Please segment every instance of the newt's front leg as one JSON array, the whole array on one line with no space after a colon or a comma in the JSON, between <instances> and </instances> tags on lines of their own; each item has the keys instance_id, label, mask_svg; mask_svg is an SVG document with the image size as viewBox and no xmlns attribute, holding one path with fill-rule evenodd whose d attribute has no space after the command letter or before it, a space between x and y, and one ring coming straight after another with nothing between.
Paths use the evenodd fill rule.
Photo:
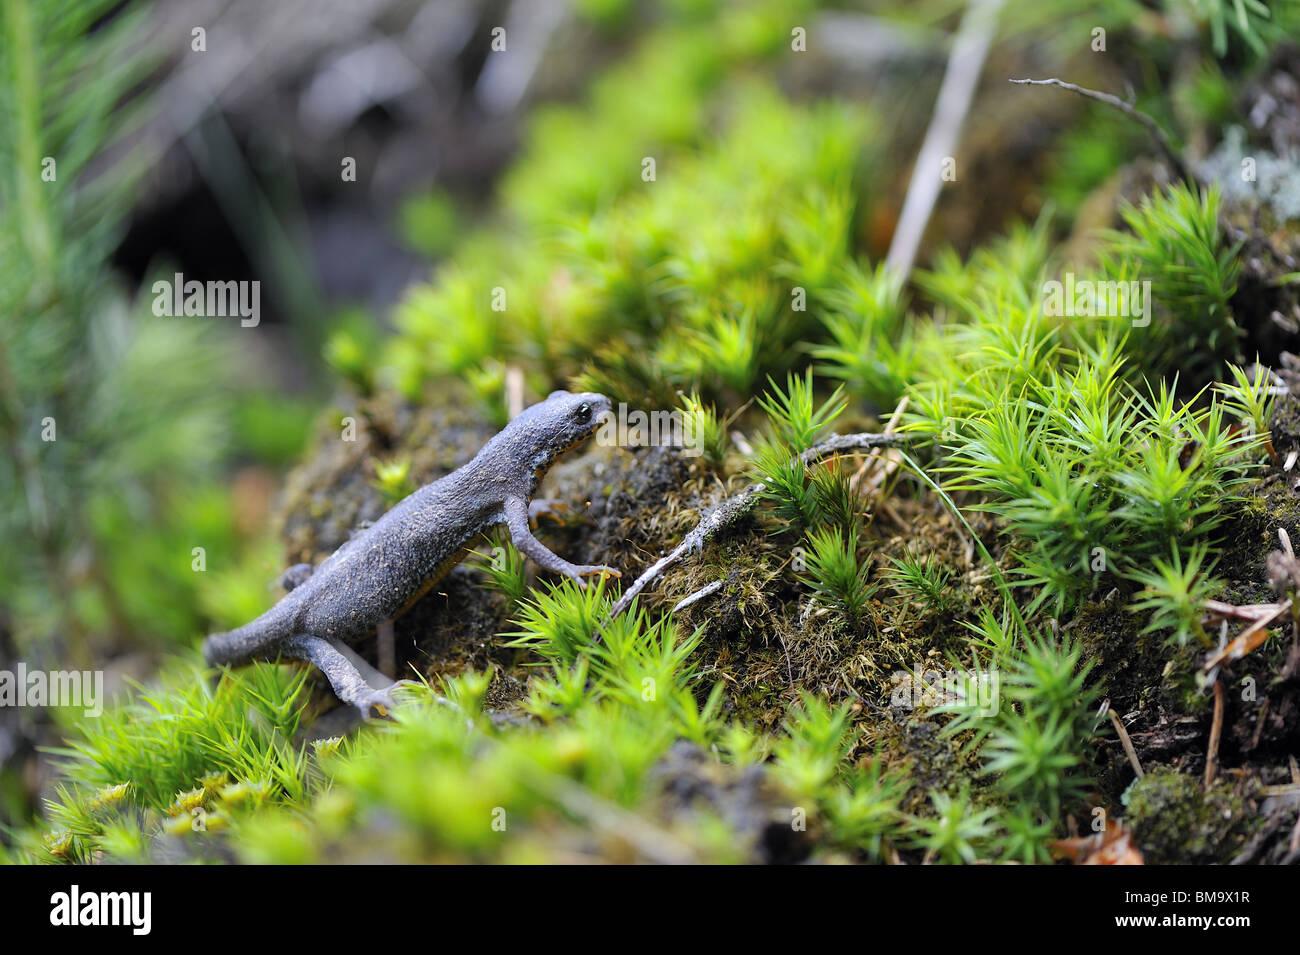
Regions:
<instances>
[{"instance_id":1,"label":"newt's front leg","mask_svg":"<svg viewBox=\"0 0 1300 955\"><path fill-rule=\"evenodd\" d=\"M529 504L521 498L506 500L503 510L506 525L515 548L543 568L569 577L585 588L585 577L596 575L621 576L620 572L611 567L603 565L576 565L556 555L532 535L529 525Z\"/></svg>"}]
</instances>

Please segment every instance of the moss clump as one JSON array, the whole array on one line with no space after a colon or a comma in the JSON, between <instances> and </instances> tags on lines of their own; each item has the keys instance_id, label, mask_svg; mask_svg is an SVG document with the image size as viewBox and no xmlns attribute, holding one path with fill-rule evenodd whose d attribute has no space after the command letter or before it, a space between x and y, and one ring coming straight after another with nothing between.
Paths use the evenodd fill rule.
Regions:
<instances>
[{"instance_id":1,"label":"moss clump","mask_svg":"<svg viewBox=\"0 0 1300 955\"><path fill-rule=\"evenodd\" d=\"M1291 451L1300 448L1300 400L1291 395L1280 396L1274 407L1274 411L1270 426L1273 445L1279 456L1284 457ZM1300 503L1296 503L1294 512L1300 512Z\"/></svg>"},{"instance_id":2,"label":"moss clump","mask_svg":"<svg viewBox=\"0 0 1300 955\"><path fill-rule=\"evenodd\" d=\"M1247 798L1238 792L1230 782L1219 781L1206 790L1197 779L1169 768L1156 768L1134 783L1127 795L1128 821L1135 834L1146 862L1158 864L1183 863L1221 864L1229 861L1255 828L1254 814Z\"/></svg>"},{"instance_id":3,"label":"moss clump","mask_svg":"<svg viewBox=\"0 0 1300 955\"><path fill-rule=\"evenodd\" d=\"M678 740L651 771L651 779L660 788L659 809L665 819L687 823L699 816L724 820L735 834L738 845L748 859L779 864L803 861L814 844L808 829L792 825L791 800L758 765L736 766L720 763L695 744Z\"/></svg>"},{"instance_id":4,"label":"moss clump","mask_svg":"<svg viewBox=\"0 0 1300 955\"><path fill-rule=\"evenodd\" d=\"M1088 655L1106 675L1106 692L1116 712L1153 711L1161 707L1183 709L1191 698L1201 699L1191 677L1194 651L1191 647L1163 649L1158 635L1142 632L1142 619L1127 610L1127 595L1117 586L1099 600L1086 603L1075 616L1073 629Z\"/></svg>"}]
</instances>

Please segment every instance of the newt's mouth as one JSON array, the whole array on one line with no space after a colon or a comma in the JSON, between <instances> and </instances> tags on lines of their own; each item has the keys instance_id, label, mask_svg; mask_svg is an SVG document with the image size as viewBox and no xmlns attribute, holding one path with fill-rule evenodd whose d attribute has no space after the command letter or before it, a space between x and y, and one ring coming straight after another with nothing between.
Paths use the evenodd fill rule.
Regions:
<instances>
[{"instance_id":1,"label":"newt's mouth","mask_svg":"<svg viewBox=\"0 0 1300 955\"><path fill-rule=\"evenodd\" d=\"M572 450L582 444L590 438L599 430L603 420L603 414L597 414L587 428L571 441L555 452L555 458Z\"/></svg>"},{"instance_id":2,"label":"newt's mouth","mask_svg":"<svg viewBox=\"0 0 1300 955\"><path fill-rule=\"evenodd\" d=\"M541 463L535 468L534 473L535 478L539 482L553 463L560 457L571 451L587 441L599 430L601 418L598 414L590 427L565 445L549 453Z\"/></svg>"}]
</instances>

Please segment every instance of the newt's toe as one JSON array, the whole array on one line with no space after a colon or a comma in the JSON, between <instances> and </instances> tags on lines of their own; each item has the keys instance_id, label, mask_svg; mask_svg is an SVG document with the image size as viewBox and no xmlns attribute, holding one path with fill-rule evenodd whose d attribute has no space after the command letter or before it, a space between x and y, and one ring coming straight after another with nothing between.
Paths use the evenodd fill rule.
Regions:
<instances>
[{"instance_id":1,"label":"newt's toe","mask_svg":"<svg viewBox=\"0 0 1300 955\"><path fill-rule=\"evenodd\" d=\"M382 689L372 689L362 694L355 700L354 704L366 720L390 718L392 713L398 705L393 696L393 691L408 685L412 685L412 681L406 680L400 680Z\"/></svg>"},{"instance_id":2,"label":"newt's toe","mask_svg":"<svg viewBox=\"0 0 1300 955\"><path fill-rule=\"evenodd\" d=\"M363 695L355 701L355 705L365 720L388 718L395 706L390 696L385 691L375 691Z\"/></svg>"},{"instance_id":3,"label":"newt's toe","mask_svg":"<svg viewBox=\"0 0 1300 955\"><path fill-rule=\"evenodd\" d=\"M575 568L571 575L580 588L586 589L586 577L600 577L605 580L611 577L617 578L621 577L621 572L611 567L603 565L583 565Z\"/></svg>"}]
</instances>

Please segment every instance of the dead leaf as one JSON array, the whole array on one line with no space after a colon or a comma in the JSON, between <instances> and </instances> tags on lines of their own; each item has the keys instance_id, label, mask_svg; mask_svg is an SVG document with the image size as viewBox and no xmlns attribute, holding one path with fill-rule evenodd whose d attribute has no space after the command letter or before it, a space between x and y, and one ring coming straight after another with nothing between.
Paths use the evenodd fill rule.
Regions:
<instances>
[{"instance_id":1,"label":"dead leaf","mask_svg":"<svg viewBox=\"0 0 1300 955\"><path fill-rule=\"evenodd\" d=\"M1051 844L1051 851L1054 858L1067 860L1078 865L1144 865L1144 859L1132 838L1131 831L1120 821L1108 819L1104 831L1087 837L1079 837L1057 840Z\"/></svg>"}]
</instances>

